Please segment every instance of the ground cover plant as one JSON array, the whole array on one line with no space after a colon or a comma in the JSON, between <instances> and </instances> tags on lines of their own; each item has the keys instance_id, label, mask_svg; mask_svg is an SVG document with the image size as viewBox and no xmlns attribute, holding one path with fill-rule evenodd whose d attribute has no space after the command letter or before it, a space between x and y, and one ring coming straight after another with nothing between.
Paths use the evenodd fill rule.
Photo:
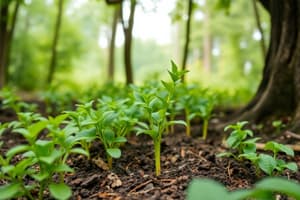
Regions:
<instances>
[{"instance_id":1,"label":"ground cover plant","mask_svg":"<svg viewBox=\"0 0 300 200\"><path fill-rule=\"evenodd\" d=\"M267 179L265 183L255 183L265 176L279 176L299 181L299 154L280 142L285 142L282 138L276 141L255 137L254 130L246 129L247 122L240 122L228 126L224 131L232 131L226 141L228 146L224 148L221 136L225 132L213 131L214 121L218 121L219 116L224 115L223 110L215 111L219 101L217 94L211 94L207 89L181 83L181 77L185 72L179 70L174 63L169 73L171 81L152 82L141 86L131 86L125 89L121 87L120 91L114 95L108 91L107 96L104 92L98 93L98 97L88 95L81 98L86 100L74 105L75 110L61 110L59 115L50 116L45 113L40 114L36 112L18 112L11 122L1 124L1 172L0 191L3 199L26 197L30 199L80 199L112 199L116 198L133 199L147 198L158 199L179 199L192 198L195 189L189 189L188 184L195 178L199 178L205 182L208 177L222 182L229 190L254 187L254 190L246 190L239 193L249 197L260 197L258 193L271 198L271 191L281 192L286 195L297 196L293 191L281 190L277 188L266 188L265 184L284 184L297 186L292 182L287 182L283 179ZM213 182L208 186L204 184L203 188L210 187L217 191L216 195L222 195L226 189L219 185L214 188L217 183ZM264 140L264 149L257 150L256 146L258 140ZM264 126L260 132L267 128L274 131L274 126ZM99 158L105 163L99 164ZM230 197L235 196L235 191ZM9 107L3 107L4 111Z\"/></svg>"}]
</instances>

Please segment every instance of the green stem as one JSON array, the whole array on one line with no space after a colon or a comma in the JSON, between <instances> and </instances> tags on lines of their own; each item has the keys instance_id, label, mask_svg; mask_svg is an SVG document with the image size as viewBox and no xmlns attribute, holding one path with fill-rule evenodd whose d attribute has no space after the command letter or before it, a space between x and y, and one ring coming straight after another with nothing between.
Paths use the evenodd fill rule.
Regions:
<instances>
[{"instance_id":1,"label":"green stem","mask_svg":"<svg viewBox=\"0 0 300 200\"><path fill-rule=\"evenodd\" d=\"M159 176L161 173L160 158L160 154L161 142L161 138L156 139L158 140L154 140L154 149L155 153L154 151L155 157L155 168L156 176Z\"/></svg>"},{"instance_id":2,"label":"green stem","mask_svg":"<svg viewBox=\"0 0 300 200\"><path fill-rule=\"evenodd\" d=\"M202 134L203 132L202 139L205 140L206 140L207 136L208 122L208 121L206 118L203 122L203 129L201 130L203 130Z\"/></svg>"},{"instance_id":3,"label":"green stem","mask_svg":"<svg viewBox=\"0 0 300 200\"><path fill-rule=\"evenodd\" d=\"M189 111L187 110L185 110L185 120L187 125L186 126L186 136L189 137L191 136L191 127L189 117Z\"/></svg>"}]
</instances>

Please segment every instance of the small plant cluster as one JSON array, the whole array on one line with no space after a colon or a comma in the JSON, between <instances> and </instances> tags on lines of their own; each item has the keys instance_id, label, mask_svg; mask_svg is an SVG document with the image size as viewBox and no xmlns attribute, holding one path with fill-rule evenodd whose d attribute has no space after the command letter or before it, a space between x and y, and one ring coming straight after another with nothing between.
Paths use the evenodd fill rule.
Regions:
<instances>
[{"instance_id":1,"label":"small plant cluster","mask_svg":"<svg viewBox=\"0 0 300 200\"><path fill-rule=\"evenodd\" d=\"M192 180L188 187L187 192L187 200L196 200L200 199L211 200L220 200L218 199L227 200L242 200L251 199L268 200L272 200L279 199L275 196L279 194L290 197L294 199L300 199L300 184L296 182L282 178L276 177L267 177L256 183L252 189L243 189L229 192L225 186L213 180L209 179L196 179Z\"/></svg>"},{"instance_id":2,"label":"small plant cluster","mask_svg":"<svg viewBox=\"0 0 300 200\"><path fill-rule=\"evenodd\" d=\"M19 121L14 121L6 125L11 131L21 135L26 139L26 143L15 146L8 150L5 154L0 156L0 163L1 167L0 172L0 177L3 181L5 185L0 186L0 199L9 199L24 196L30 199L43 199L44 191L49 190L52 197L59 199L68 199L71 195L71 189L64 182L64 175L67 173L72 173L73 169L66 163L68 157L71 153L82 154L87 156L88 152L83 149L79 146L77 146L83 138L73 132L73 127L66 125L64 121L68 116L67 114L58 115L57 117L44 118L37 114L29 113L19 113ZM41 137L42 132L46 135Z\"/></svg>"},{"instance_id":3,"label":"small plant cluster","mask_svg":"<svg viewBox=\"0 0 300 200\"><path fill-rule=\"evenodd\" d=\"M16 95L12 88L10 88L4 87L6 88L2 88L0 92L0 98L1 102L0 107L2 109L10 109L14 111L15 113L24 112L32 112L36 110L36 104L31 104L23 102L18 95Z\"/></svg>"},{"instance_id":4,"label":"small plant cluster","mask_svg":"<svg viewBox=\"0 0 300 200\"><path fill-rule=\"evenodd\" d=\"M246 129L242 128L248 123L245 121L242 122L238 122L234 125L230 125L225 128L225 131L231 129L233 130L229 136L226 141L228 147L231 151L218 154L219 157L225 156L228 157L232 157L239 161L249 160L255 167L257 175L262 171L269 175L273 175L277 173L282 173L284 169L288 169L293 171L297 171L298 167L296 163L292 162L287 163L283 160L278 158L278 153L280 152L292 157L294 156L294 151L287 146L273 141L270 141L265 144L264 150L272 152L272 156L268 154L262 153L258 153L256 150L256 142L261 138L253 138L253 131Z\"/></svg>"},{"instance_id":5,"label":"small plant cluster","mask_svg":"<svg viewBox=\"0 0 300 200\"><path fill-rule=\"evenodd\" d=\"M29 199L43 199L44 191L49 191L51 196L57 199L69 199L72 190L64 183L64 177L68 172L72 174L73 170L66 162L70 154L75 153L85 155L90 160L90 146L95 141L99 141L105 150L108 167L113 168L113 160L121 157L121 146L127 142L127 136L134 131L137 135L144 134L149 135L153 141L154 152L155 173L158 177L161 173L160 155L161 151L161 142L164 134L174 132L174 124L185 125L187 137L191 135L191 121L197 117L203 120L203 139L207 138L208 122L212 115L213 109L217 101L216 95L211 95L205 90L194 87L188 87L181 82L182 76L188 72L179 70L173 61L169 72L170 81L153 82L142 86L131 86L123 89L111 87L106 96L102 94L99 98L78 104L74 110L64 111L54 117L45 118L38 114L31 112L25 112L18 98L7 91L3 97L2 105L13 109L17 114L18 120L0 125L0 135L4 133L4 130L9 129L6 133L14 132L22 135L27 143L12 147L0 157L0 177L4 184L0 188L1 198L6 199L25 196ZM69 105L50 89L44 96L48 113L57 113L62 108ZM176 120L176 116L183 112L185 113L185 120ZM64 104L58 104L61 100Z\"/></svg>"}]
</instances>

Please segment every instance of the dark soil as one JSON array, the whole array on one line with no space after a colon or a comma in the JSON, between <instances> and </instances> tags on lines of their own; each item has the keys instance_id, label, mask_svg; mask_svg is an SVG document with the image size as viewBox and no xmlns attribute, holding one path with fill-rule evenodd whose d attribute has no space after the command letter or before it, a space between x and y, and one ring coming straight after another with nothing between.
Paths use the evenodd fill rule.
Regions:
<instances>
[{"instance_id":1,"label":"dark soil","mask_svg":"<svg viewBox=\"0 0 300 200\"><path fill-rule=\"evenodd\" d=\"M164 136L162 143L161 156L162 174L158 177L155 176L153 148L153 144L150 137L144 135L137 137L133 134L128 138L128 142L122 148L122 155L120 159L114 160L112 170L107 170L107 165L103 164L106 160L103 148L100 143L95 142L91 149L91 159L88 161L86 157L75 155L71 156L68 163L71 167L75 169L75 173L66 175L65 182L72 187L73 193L72 199L76 200L85 199L138 199L163 199L167 200L176 199L185 199L187 186L192 179L205 177L214 179L226 185L229 190L241 188L249 188L256 182L265 176L263 175L257 176L254 172L254 168L248 163L239 163L230 158L219 158L215 155L226 150L222 144L222 140L227 136L222 132L217 132L211 129L207 140L203 141L200 137L201 129L200 125L195 124L192 128L193 137L186 137L183 127L176 127L174 134L168 134ZM2 153L10 147L23 142L23 139L11 133L5 133L2 137L4 144L2 149ZM300 181L300 172L294 173L286 171L280 176L283 176ZM272 138L282 143L291 142L291 139L278 135ZM300 166L300 153L296 152L294 159L282 157L295 162ZM8 116L2 116L7 120ZM216 123L210 126L212 129Z\"/></svg>"}]
</instances>

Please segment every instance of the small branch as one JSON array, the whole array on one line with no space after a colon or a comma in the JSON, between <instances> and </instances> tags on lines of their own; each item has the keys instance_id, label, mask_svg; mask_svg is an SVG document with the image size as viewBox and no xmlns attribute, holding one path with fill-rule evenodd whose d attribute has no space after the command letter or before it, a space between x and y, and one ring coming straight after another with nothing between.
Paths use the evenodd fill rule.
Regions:
<instances>
[{"instance_id":1,"label":"small branch","mask_svg":"<svg viewBox=\"0 0 300 200\"><path fill-rule=\"evenodd\" d=\"M297 134L290 131L285 131L283 134L290 137L300 140L300 135Z\"/></svg>"}]
</instances>

